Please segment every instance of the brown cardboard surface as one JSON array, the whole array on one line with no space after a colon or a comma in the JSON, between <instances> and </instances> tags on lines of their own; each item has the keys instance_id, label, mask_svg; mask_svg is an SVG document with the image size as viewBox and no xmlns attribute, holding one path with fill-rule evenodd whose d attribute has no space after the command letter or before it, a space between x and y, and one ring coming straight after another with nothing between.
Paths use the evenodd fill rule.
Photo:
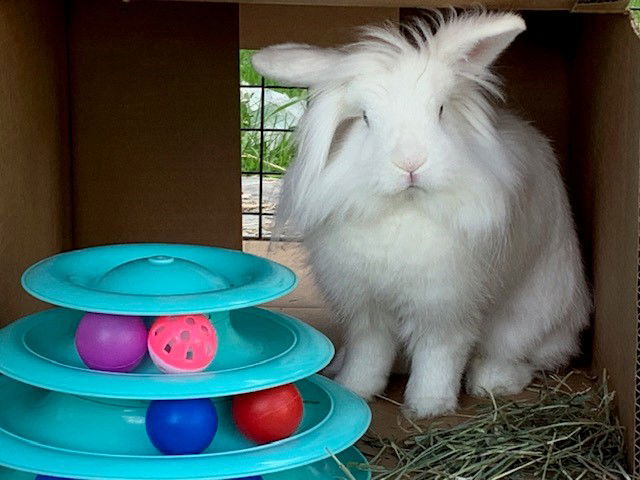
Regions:
<instances>
[{"instance_id":1,"label":"brown cardboard surface","mask_svg":"<svg viewBox=\"0 0 640 480\"><path fill-rule=\"evenodd\" d=\"M559 158L562 172L566 178L576 173L568 168L569 146L568 134L571 116L569 99L570 91L568 52L571 47L571 34L576 17L563 11L552 14L537 12L529 12L524 15L527 25L527 30L517 38L512 45L499 60L495 71L504 78L504 87L508 106L526 119L531 121L550 141Z\"/></svg>"},{"instance_id":2,"label":"brown cardboard surface","mask_svg":"<svg viewBox=\"0 0 640 480\"><path fill-rule=\"evenodd\" d=\"M65 207L67 186L66 74L64 36L64 10L61 3L53 0L7 0L0 3L0 105L0 265L0 308L0 327L33 310L39 304L23 291L20 285L20 276L25 268L36 261L70 246L67 211Z\"/></svg>"},{"instance_id":3,"label":"brown cardboard surface","mask_svg":"<svg viewBox=\"0 0 640 480\"><path fill-rule=\"evenodd\" d=\"M325 309L326 305L316 285L311 269L307 266L305 250L299 242L280 242L271 244L267 241L248 240L243 242L243 250L248 253L265 257L285 265L293 270L298 277L298 286L292 293L266 304L270 307L287 308L314 308Z\"/></svg>"},{"instance_id":4,"label":"brown cardboard surface","mask_svg":"<svg viewBox=\"0 0 640 480\"><path fill-rule=\"evenodd\" d=\"M594 318L594 358L597 369L606 368L610 374L612 386L617 392L620 420L627 429L627 443L633 446L636 368L638 248L638 174L640 135L640 41L634 34L625 15L584 16L576 58L572 144L572 155L576 164L583 167L581 190L582 194L580 221L591 230L595 311Z\"/></svg>"},{"instance_id":5,"label":"brown cardboard surface","mask_svg":"<svg viewBox=\"0 0 640 480\"><path fill-rule=\"evenodd\" d=\"M71 108L73 148L73 194L75 246L137 241L200 243L236 248L241 246L239 131L237 5L205 3L123 2L116 0L82 0L70 4L70 75L73 94Z\"/></svg>"},{"instance_id":6,"label":"brown cardboard surface","mask_svg":"<svg viewBox=\"0 0 640 480\"><path fill-rule=\"evenodd\" d=\"M276 43L297 42L328 46L346 43L354 40L354 27L374 23L380 23L386 20L398 21L398 8L365 8L302 6L263 5L253 4L240 4L240 42L241 48L256 49ZM321 24L324 28L315 28Z\"/></svg>"}]
</instances>

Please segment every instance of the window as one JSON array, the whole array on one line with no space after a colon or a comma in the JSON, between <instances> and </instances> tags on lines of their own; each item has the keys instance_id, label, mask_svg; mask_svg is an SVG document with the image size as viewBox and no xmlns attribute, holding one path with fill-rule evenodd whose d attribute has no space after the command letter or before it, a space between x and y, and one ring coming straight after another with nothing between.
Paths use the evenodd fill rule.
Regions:
<instances>
[{"instance_id":1,"label":"window","mask_svg":"<svg viewBox=\"0 0 640 480\"><path fill-rule=\"evenodd\" d=\"M292 132L304 112L306 89L280 86L275 83L262 77L252 68L250 59L253 52L249 50L240 50L240 78L241 150L243 234L245 239L265 239L270 237L276 205L283 175L293 159L295 153Z\"/></svg>"}]
</instances>

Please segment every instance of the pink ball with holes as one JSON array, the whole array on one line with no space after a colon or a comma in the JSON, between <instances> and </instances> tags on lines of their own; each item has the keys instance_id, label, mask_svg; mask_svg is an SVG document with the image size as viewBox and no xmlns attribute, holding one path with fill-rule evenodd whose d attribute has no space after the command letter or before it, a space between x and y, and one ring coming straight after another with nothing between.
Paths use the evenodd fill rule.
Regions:
<instances>
[{"instance_id":1,"label":"pink ball with holes","mask_svg":"<svg viewBox=\"0 0 640 480\"><path fill-rule=\"evenodd\" d=\"M190 373L202 371L210 365L216 353L218 345L217 334L209 319L205 315L199 314L164 316L157 317L150 329L148 339L148 349L151 357L156 366L165 373Z\"/></svg>"}]
</instances>

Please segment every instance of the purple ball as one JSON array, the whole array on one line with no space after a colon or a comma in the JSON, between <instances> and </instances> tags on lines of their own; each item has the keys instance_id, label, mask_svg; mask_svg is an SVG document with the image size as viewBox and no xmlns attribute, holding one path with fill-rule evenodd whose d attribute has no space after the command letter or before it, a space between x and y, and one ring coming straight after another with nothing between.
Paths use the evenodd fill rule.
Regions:
<instances>
[{"instance_id":1,"label":"purple ball","mask_svg":"<svg viewBox=\"0 0 640 480\"><path fill-rule=\"evenodd\" d=\"M135 369L143 359L147 351L147 330L141 317L137 316L114 315L98 313L87 313L82 318L76 331L75 342L78 353L85 364L91 369L115 372L129 372Z\"/></svg>"}]
</instances>

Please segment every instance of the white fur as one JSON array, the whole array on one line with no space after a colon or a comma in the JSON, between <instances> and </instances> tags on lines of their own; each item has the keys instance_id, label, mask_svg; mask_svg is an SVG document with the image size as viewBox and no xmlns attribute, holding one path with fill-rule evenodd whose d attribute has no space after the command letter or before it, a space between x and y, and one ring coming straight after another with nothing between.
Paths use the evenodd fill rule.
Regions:
<instances>
[{"instance_id":1,"label":"white fur","mask_svg":"<svg viewBox=\"0 0 640 480\"><path fill-rule=\"evenodd\" d=\"M337 380L367 399L383 390L398 349L411 358L411 373L405 397L407 410L418 416L437 415L455 409L464 369L469 393L518 393L529 383L535 370L562 366L577 352L579 331L587 324L590 302L570 209L553 151L545 138L532 126L507 111L493 106L500 93L497 80L488 67L525 26L519 15L477 13L434 15L434 33L427 21L417 21L404 37L392 26L365 29L362 41L336 50L291 44L267 48L254 55L254 67L267 76L290 84L310 86L312 101L298 128L298 156L285 178L276 231L302 234L319 285L346 328L346 346Z\"/></svg>"}]
</instances>

